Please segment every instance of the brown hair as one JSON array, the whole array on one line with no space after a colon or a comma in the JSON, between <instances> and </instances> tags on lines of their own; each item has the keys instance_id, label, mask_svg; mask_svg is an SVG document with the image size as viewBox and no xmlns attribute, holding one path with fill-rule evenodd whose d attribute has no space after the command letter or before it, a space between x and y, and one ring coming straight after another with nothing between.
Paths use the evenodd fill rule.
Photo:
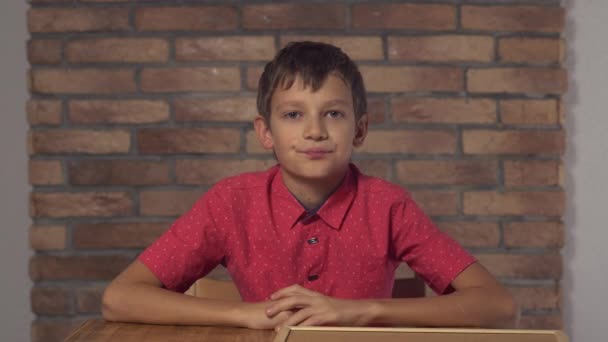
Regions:
<instances>
[{"instance_id":1,"label":"brown hair","mask_svg":"<svg viewBox=\"0 0 608 342\"><path fill-rule=\"evenodd\" d=\"M293 84L297 76L301 77L305 87L312 86L313 91L318 90L329 75L335 73L350 87L353 99L355 118L359 119L367 110L366 93L362 77L356 65L340 48L326 43L305 41L301 42L292 42L279 51L273 60L267 63L261 76L259 82L257 100L257 110L269 124L272 95L278 86L288 90Z\"/></svg>"}]
</instances>

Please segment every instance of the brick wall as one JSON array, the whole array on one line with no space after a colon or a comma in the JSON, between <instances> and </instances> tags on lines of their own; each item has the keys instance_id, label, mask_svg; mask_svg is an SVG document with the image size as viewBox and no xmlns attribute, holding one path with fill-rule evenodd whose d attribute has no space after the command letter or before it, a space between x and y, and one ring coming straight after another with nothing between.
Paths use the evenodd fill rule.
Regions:
<instances>
[{"instance_id":1,"label":"brick wall","mask_svg":"<svg viewBox=\"0 0 608 342\"><path fill-rule=\"evenodd\" d=\"M37 316L32 327L33 341L57 341L85 318L98 317L100 295L103 287L207 188L222 177L244 171L264 169L274 162L259 146L252 132L256 84L264 64L287 41L305 39L327 41L340 46L360 64L369 93L372 131L355 158L364 171L397 182L408 188L441 228L453 235L513 291L521 306L523 328L561 328L560 291L564 201L562 155L564 151L563 113L560 98L566 88L566 74L562 68L564 13L557 0L488 0L287 2L207 1L32 0L28 15L31 100L27 104L27 116L31 127L28 142L30 155L31 211L30 245L35 252L29 270L35 283L31 295L32 310Z\"/></svg>"}]
</instances>

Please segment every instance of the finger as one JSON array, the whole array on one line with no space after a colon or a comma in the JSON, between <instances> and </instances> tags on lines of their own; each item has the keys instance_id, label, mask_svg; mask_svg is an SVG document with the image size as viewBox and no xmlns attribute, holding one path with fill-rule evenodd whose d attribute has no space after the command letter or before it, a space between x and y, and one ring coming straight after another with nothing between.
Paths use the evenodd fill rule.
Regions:
<instances>
[{"instance_id":1,"label":"finger","mask_svg":"<svg viewBox=\"0 0 608 342\"><path fill-rule=\"evenodd\" d=\"M280 312L285 311L304 308L311 305L313 298L309 296L304 296L299 295L288 297L278 300L267 308L265 312L268 317L271 317L275 315Z\"/></svg>"},{"instance_id":2,"label":"finger","mask_svg":"<svg viewBox=\"0 0 608 342\"><path fill-rule=\"evenodd\" d=\"M301 322L298 326L319 326L325 324L327 320L322 317L324 316L317 314L313 315L312 315L305 320Z\"/></svg>"},{"instance_id":3,"label":"finger","mask_svg":"<svg viewBox=\"0 0 608 342\"><path fill-rule=\"evenodd\" d=\"M275 300L279 298L283 298L287 296L298 294L306 294L307 289L297 284L294 284L287 287L281 289L271 294L270 298L271 300Z\"/></svg>"},{"instance_id":4,"label":"finger","mask_svg":"<svg viewBox=\"0 0 608 342\"><path fill-rule=\"evenodd\" d=\"M292 311L283 311L276 315L272 318L273 326L276 326L281 325L294 314Z\"/></svg>"},{"instance_id":5,"label":"finger","mask_svg":"<svg viewBox=\"0 0 608 342\"><path fill-rule=\"evenodd\" d=\"M311 308L307 308L299 311L295 313L281 324L277 326L276 326L275 330L279 331L281 327L286 326L296 326L300 324L302 322L308 319L313 313L312 309Z\"/></svg>"}]
</instances>

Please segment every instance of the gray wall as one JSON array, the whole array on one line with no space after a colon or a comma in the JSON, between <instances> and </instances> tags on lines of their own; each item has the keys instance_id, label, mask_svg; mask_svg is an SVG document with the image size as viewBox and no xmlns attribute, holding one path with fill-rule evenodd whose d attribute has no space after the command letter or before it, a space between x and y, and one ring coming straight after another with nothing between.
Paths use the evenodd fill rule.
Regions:
<instances>
[{"instance_id":1,"label":"gray wall","mask_svg":"<svg viewBox=\"0 0 608 342\"><path fill-rule=\"evenodd\" d=\"M604 0L568 0L566 4L568 9L567 34L569 42L567 63L570 73L570 89L567 97L568 107L568 123L566 127L569 142L566 157L567 187L569 203L566 218L567 233L566 248L563 254L565 258L564 299L566 316L565 322L575 342L606 341L606 333L608 298L608 192L608 69L608 46L606 42L608 2Z\"/></svg>"},{"instance_id":2,"label":"gray wall","mask_svg":"<svg viewBox=\"0 0 608 342\"><path fill-rule=\"evenodd\" d=\"M28 201L26 138L27 125L24 110L27 95L26 72L27 68L25 42L27 38L25 17L26 9L26 1L18 0L0 2L0 161L0 272L2 279L0 287L0 341L28 341L30 323L33 317L30 312L29 295L31 284L27 271L28 260L30 255L27 236L30 221L28 215Z\"/></svg>"},{"instance_id":3,"label":"gray wall","mask_svg":"<svg viewBox=\"0 0 608 342\"><path fill-rule=\"evenodd\" d=\"M605 309L608 305L608 233L606 216L608 199L608 109L608 46L605 42L608 22L603 19L608 12L608 3L604 0L568 0L568 67L570 71L570 91L567 97L568 107L568 149L566 159L567 190L569 195L569 205L566 219L567 227L564 291L565 325L574 342L603 341L605 336L600 334L606 322ZM25 139L27 128L24 111L24 104L27 97L25 43L27 36L25 26L26 1L1 1L0 6L0 41L2 50L0 68L0 161L0 270L2 277L0 296L0 341L25 341L29 339L30 314L28 294L31 285L27 273L27 261L30 254L27 242L27 230L29 223L27 211L27 160Z\"/></svg>"}]
</instances>

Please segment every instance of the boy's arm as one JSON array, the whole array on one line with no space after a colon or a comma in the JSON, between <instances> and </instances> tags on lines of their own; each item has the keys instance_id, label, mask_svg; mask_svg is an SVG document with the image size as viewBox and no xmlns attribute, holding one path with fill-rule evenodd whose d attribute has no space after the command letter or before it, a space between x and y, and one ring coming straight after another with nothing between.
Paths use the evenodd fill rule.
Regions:
<instances>
[{"instance_id":1,"label":"boy's arm","mask_svg":"<svg viewBox=\"0 0 608 342\"><path fill-rule=\"evenodd\" d=\"M452 294L432 297L403 299L383 300L370 303L369 311L373 313L371 323L395 325L425 326L484 327L513 327L518 314L518 308L511 294L479 263L473 263L457 276L451 284L455 290Z\"/></svg>"},{"instance_id":2,"label":"boy's arm","mask_svg":"<svg viewBox=\"0 0 608 342\"><path fill-rule=\"evenodd\" d=\"M380 325L403 326L475 327L497 327L512 326L516 318L517 308L512 296L494 278L484 267L477 263L474 263L461 272L451 284L455 291L448 295L420 298L367 300L342 300L324 296L296 285L279 291L271 297L276 303L271 305L266 312L270 317L287 309L300 308L302 309L286 320L282 325L339 325L354 326Z\"/></svg>"},{"instance_id":3,"label":"boy's arm","mask_svg":"<svg viewBox=\"0 0 608 342\"><path fill-rule=\"evenodd\" d=\"M170 291L163 288L159 279L139 260L136 260L113 280L104 292L102 300L102 313L105 320L157 324L188 325L210 325L233 326L261 329L269 329L273 328L290 316L291 312L281 313L275 317L269 318L265 315L264 310L272 302L264 302L251 304L235 301L227 301L194 297Z\"/></svg>"}]
</instances>

